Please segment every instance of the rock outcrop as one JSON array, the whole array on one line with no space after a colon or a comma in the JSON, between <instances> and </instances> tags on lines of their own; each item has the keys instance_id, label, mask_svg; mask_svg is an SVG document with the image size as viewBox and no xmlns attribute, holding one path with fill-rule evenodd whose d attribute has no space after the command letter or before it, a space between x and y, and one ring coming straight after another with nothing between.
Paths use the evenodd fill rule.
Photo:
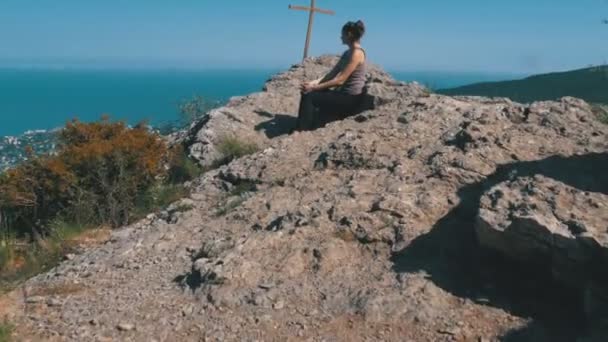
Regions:
<instances>
[{"instance_id":1,"label":"rock outcrop","mask_svg":"<svg viewBox=\"0 0 608 342\"><path fill-rule=\"evenodd\" d=\"M595 321L596 315L600 316L608 313L608 273L606 269L608 262L608 194L605 184L593 184L593 176L588 177L584 170L576 170L580 174L574 175L588 184L585 188L599 190L603 189L605 193L586 191L543 176L523 177L503 182L490 189L482 198L478 219L477 232L481 245L498 251L512 258L534 265L540 269L551 270L552 275L560 281L574 288L578 288L586 294L585 310L591 321ZM604 180L608 177L608 159L593 165L602 172ZM596 317L600 319L608 317Z\"/></svg>"},{"instance_id":2,"label":"rock outcrop","mask_svg":"<svg viewBox=\"0 0 608 342\"><path fill-rule=\"evenodd\" d=\"M450 97L430 94L419 86L397 82L381 71L371 71L370 93L376 96L375 108L312 132L286 134L297 112L297 84L305 78L319 77L334 60L320 57L272 78L263 92L235 99L193 127L184 139L193 155L205 165L215 160L217 138L226 133L257 143L262 151L208 172L193 183L191 197L161 213L114 232L108 244L79 254L54 269L28 281L24 289L10 294L9 317L18 327L17 334L34 339L169 341L209 340L398 341L549 341L594 340L593 332L584 332L575 301L558 289L559 281L578 283L576 262L591 267L585 276L593 280L606 261L593 253L603 253L606 236L606 162L608 158L608 127L596 120L588 104L573 98L523 105L502 98ZM479 245L477 236L484 246L525 261L516 264L488 255ZM536 275L554 269L558 283L542 283ZM67 293L53 290L67 285L77 289ZM532 258L546 261L526 266ZM593 318L603 308L593 307ZM30 293L41 297L32 303Z\"/></svg>"},{"instance_id":3,"label":"rock outcrop","mask_svg":"<svg viewBox=\"0 0 608 342\"><path fill-rule=\"evenodd\" d=\"M211 111L203 120L192 125L186 136L182 135L181 140L185 140L192 158L197 159L203 166L211 166L218 157L217 145L226 137L236 137L251 144L262 146L269 145L271 139L287 134L295 125L300 97L300 84L305 80L310 80L322 77L339 59L335 56L324 56L316 59L308 59L302 64L297 64L291 67L287 72L276 75L266 82L262 92L255 93L245 96L232 98L225 106ZM416 96L429 93L424 87L416 84L406 84L395 80L388 74L375 65L370 65L368 69L368 91L369 97L364 106L369 108L386 104L407 96Z\"/></svg>"}]
</instances>

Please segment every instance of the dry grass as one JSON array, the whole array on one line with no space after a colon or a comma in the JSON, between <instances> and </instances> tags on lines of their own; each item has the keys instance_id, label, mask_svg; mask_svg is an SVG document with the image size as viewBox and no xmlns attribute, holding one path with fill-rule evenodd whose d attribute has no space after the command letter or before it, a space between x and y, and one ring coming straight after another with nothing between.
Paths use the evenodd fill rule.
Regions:
<instances>
[{"instance_id":1,"label":"dry grass","mask_svg":"<svg viewBox=\"0 0 608 342\"><path fill-rule=\"evenodd\" d=\"M255 153L260 150L256 144L248 142L234 136L227 135L220 139L217 145L217 149L220 155L220 156L213 164L212 168L216 168L229 163L233 160L240 158L247 155Z\"/></svg>"},{"instance_id":2,"label":"dry grass","mask_svg":"<svg viewBox=\"0 0 608 342\"><path fill-rule=\"evenodd\" d=\"M66 243L73 247L82 247L87 248L102 245L110 239L112 230L110 227L101 227L95 229L87 230L80 234L72 237L66 240Z\"/></svg>"},{"instance_id":3,"label":"dry grass","mask_svg":"<svg viewBox=\"0 0 608 342\"><path fill-rule=\"evenodd\" d=\"M346 229L339 229L334 233L335 237L342 240L346 242L352 242L357 241L357 239L354 234L350 230Z\"/></svg>"},{"instance_id":4,"label":"dry grass","mask_svg":"<svg viewBox=\"0 0 608 342\"><path fill-rule=\"evenodd\" d=\"M42 242L37 244L27 243L14 243L11 248L13 252L8 259L4 261L4 267L0 267L0 294L10 291L18 287L20 283L34 275L41 273L53 267L61 261L65 255L77 249L97 246L108 241L111 235L111 229L107 227L92 229L85 229L81 227L68 225L68 224L57 223L55 234Z\"/></svg>"},{"instance_id":5,"label":"dry grass","mask_svg":"<svg viewBox=\"0 0 608 342\"><path fill-rule=\"evenodd\" d=\"M46 286L41 286L30 289L27 294L29 297L36 296L41 296L45 297L50 296L64 296L81 292L85 290L87 287L81 284L67 283L61 283L59 284L53 284Z\"/></svg>"},{"instance_id":6,"label":"dry grass","mask_svg":"<svg viewBox=\"0 0 608 342\"><path fill-rule=\"evenodd\" d=\"M219 208L218 209L215 214L216 217L220 217L225 215L231 212L237 208L243 203L246 201L246 198L242 196L227 202Z\"/></svg>"}]
</instances>

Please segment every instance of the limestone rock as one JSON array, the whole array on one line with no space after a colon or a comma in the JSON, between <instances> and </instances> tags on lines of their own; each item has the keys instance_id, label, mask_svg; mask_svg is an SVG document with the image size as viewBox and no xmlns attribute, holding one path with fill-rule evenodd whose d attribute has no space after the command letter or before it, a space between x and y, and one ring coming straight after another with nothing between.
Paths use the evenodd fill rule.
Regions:
<instances>
[{"instance_id":1,"label":"limestone rock","mask_svg":"<svg viewBox=\"0 0 608 342\"><path fill-rule=\"evenodd\" d=\"M190 155L200 161L201 165L210 166L219 156L216 147L225 137L236 137L245 142L256 145L262 149L270 144L270 139L287 134L295 125L300 97L299 86L303 81L315 79L321 77L331 69L338 61L338 57L326 55L315 59L307 59L303 64L295 65L286 72L272 77L263 87L263 91L245 96L232 98L226 106L211 111L205 119L192 125L189 131L175 134L170 141L186 141L189 147ZM388 74L375 65L371 65L368 69L368 95L361 107L370 109L396 102L405 97L417 96L429 93L425 88L415 83L409 84L396 81Z\"/></svg>"},{"instance_id":2,"label":"limestone rock","mask_svg":"<svg viewBox=\"0 0 608 342\"><path fill-rule=\"evenodd\" d=\"M117 329L121 331L125 331L125 332L134 330L135 328L136 327L132 324L128 323L122 323L118 325L117 324Z\"/></svg>"},{"instance_id":3,"label":"limestone rock","mask_svg":"<svg viewBox=\"0 0 608 342\"><path fill-rule=\"evenodd\" d=\"M598 121L587 103L572 97L524 105L503 98L451 97L430 94L418 85L397 83L379 69L370 69L369 93L379 99L371 110L313 131L284 134L296 116L299 82L321 76L336 61L335 56L310 59L269 79L262 92L234 99L185 131L182 142L203 165L217 158L216 145L222 134L232 134L259 144L260 151L208 172L189 184L189 199L114 232L106 244L80 252L48 272L35 277L0 301L0 319L7 313L16 327L15 336L33 340L121 340L128 338L136 341L261 340L288 340L303 333L308 340L441 341L452 339L526 340L574 341L580 332L574 324L584 314L535 281L534 274L510 283L500 279L513 268L484 257L476 239L476 226L482 244L510 256L537 262L535 270L553 271L555 278L583 292L588 317L601 317L606 305L600 268L605 266L608 126ZM60 306L24 305L32 287L64 303ZM115 327L126 322L137 322L136 329L124 333ZM547 335L537 339L534 328ZM514 289L513 284L537 285ZM545 317L559 317L547 323Z\"/></svg>"},{"instance_id":4,"label":"limestone rock","mask_svg":"<svg viewBox=\"0 0 608 342\"><path fill-rule=\"evenodd\" d=\"M501 183L492 188L482 196L476 229L478 238L482 246L496 250L508 256L552 271L555 278L571 286L584 290L587 296L595 299L586 299L587 314L597 315L598 308L608 303L607 275L608 263L608 195L598 192L584 191L547 177L535 176L519 178ZM588 176L580 174L581 179ZM606 159L604 166L608 164Z\"/></svg>"}]
</instances>

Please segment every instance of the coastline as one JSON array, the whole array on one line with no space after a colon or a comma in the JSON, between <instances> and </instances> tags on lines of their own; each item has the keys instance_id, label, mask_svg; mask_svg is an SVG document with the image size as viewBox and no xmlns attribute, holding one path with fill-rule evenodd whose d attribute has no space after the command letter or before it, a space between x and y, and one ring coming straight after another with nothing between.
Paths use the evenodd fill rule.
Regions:
<instances>
[{"instance_id":1,"label":"coastline","mask_svg":"<svg viewBox=\"0 0 608 342\"><path fill-rule=\"evenodd\" d=\"M0 137L0 172L1 172L22 162L28 160L28 155L26 152L26 147L31 147L34 155L39 155L51 153L55 150L56 146L55 134L61 129L58 128L50 130L33 130L27 131L20 135L16 136L8 136Z\"/></svg>"},{"instance_id":2,"label":"coastline","mask_svg":"<svg viewBox=\"0 0 608 342\"><path fill-rule=\"evenodd\" d=\"M27 147L31 148L32 154L36 156L53 154L57 146L56 134L64 128L59 127L47 130L42 129L34 130L29 130L20 135L12 135L0 137L0 174L8 169L28 160L29 156L27 151ZM167 128L155 126L148 126L150 131L155 131L163 136L165 136L181 128L176 124ZM170 129L162 133L162 129Z\"/></svg>"},{"instance_id":3,"label":"coastline","mask_svg":"<svg viewBox=\"0 0 608 342\"><path fill-rule=\"evenodd\" d=\"M33 117L30 122L34 121L40 127L31 127L19 134L0 135L0 172L28 159L25 150L25 146L30 146L35 155L52 153L56 146L54 134L63 127L58 120L56 125L45 124ZM436 85L437 83L462 84L469 83L474 78L504 78L508 75L504 73L448 73L425 71L394 71L389 74L402 81L416 81L421 84ZM223 90L222 97L228 99L232 97L261 90L265 80L273 75L267 68L258 70L247 70L247 83L238 87L230 86ZM179 117L177 110L177 99L176 90L167 95L167 103L175 102L173 117L167 113L160 119L150 123L151 127L162 132L175 127ZM0 71L45 73L51 73L55 75L65 74L76 75L80 72L91 74L95 70L65 70L25 69L20 70L10 69L0 69ZM214 76L205 83L197 87L205 90L222 70L197 70L195 74L207 73ZM132 99L132 103L122 103L128 108L142 104L142 110L146 111L144 97ZM120 115L111 115L112 120L121 120L133 125L137 120L137 114L127 119ZM227 73L226 82L236 82L245 77L232 72ZM194 86L190 85L189 90L181 89L183 99L196 92ZM148 71L138 70L134 71L122 70L125 75L144 75ZM204 90L198 92L212 99L218 97L219 93L208 93ZM172 70L153 70L151 74L170 74ZM33 78L29 87L38 86L39 79ZM91 115L82 117L83 121L96 121ZM171 107L166 105L161 112L169 112ZM32 111L26 109L24 115L29 118ZM48 107L58 107L56 102L51 102ZM176 72L184 76L187 71L181 70ZM134 89L144 86L141 84L132 86ZM64 115L60 120L66 121L68 116ZM56 126L50 129L43 128L46 126ZM90 81L89 77L80 80ZM184 80L191 84L192 80ZM15 117L13 114L5 117ZM95 85L95 81L89 83ZM149 115L153 117L157 115Z\"/></svg>"}]
</instances>

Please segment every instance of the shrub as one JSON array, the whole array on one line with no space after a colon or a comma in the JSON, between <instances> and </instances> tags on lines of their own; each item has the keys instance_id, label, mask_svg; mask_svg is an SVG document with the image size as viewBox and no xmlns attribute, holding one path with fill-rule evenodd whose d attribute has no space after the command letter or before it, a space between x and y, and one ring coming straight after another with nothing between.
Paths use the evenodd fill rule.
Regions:
<instances>
[{"instance_id":1,"label":"shrub","mask_svg":"<svg viewBox=\"0 0 608 342\"><path fill-rule=\"evenodd\" d=\"M84 123L75 120L69 123L58 135L58 146L54 155L30 156L29 160L0 175L0 291L14 288L19 282L54 266L80 243L82 237L92 232L89 228L101 226L119 227L181 199L189 193L183 185L167 183L180 183L200 175L200 168L188 158L181 147L169 151L161 137L141 124L131 129L121 122L110 122L107 117L98 122Z\"/></svg>"},{"instance_id":2,"label":"shrub","mask_svg":"<svg viewBox=\"0 0 608 342\"><path fill-rule=\"evenodd\" d=\"M4 270L8 268L14 259L15 257L15 239L14 235L11 230L9 224L8 217L0 211L0 270Z\"/></svg>"},{"instance_id":3,"label":"shrub","mask_svg":"<svg viewBox=\"0 0 608 342\"><path fill-rule=\"evenodd\" d=\"M151 187L139 197L136 204L135 217L141 218L148 213L153 212L165 207L187 196L189 191L182 185L168 184L158 184L152 187Z\"/></svg>"},{"instance_id":4,"label":"shrub","mask_svg":"<svg viewBox=\"0 0 608 342\"><path fill-rule=\"evenodd\" d=\"M14 329L13 325L7 322L8 321L2 321L4 322L0 322L0 342L7 342L11 341L11 339L12 333Z\"/></svg>"},{"instance_id":5,"label":"shrub","mask_svg":"<svg viewBox=\"0 0 608 342\"><path fill-rule=\"evenodd\" d=\"M237 182L230 192L230 195L235 196L241 196L249 192L256 191L257 187L257 185L255 182L247 180Z\"/></svg>"},{"instance_id":6,"label":"shrub","mask_svg":"<svg viewBox=\"0 0 608 342\"><path fill-rule=\"evenodd\" d=\"M177 106L179 118L177 120L167 121L156 125L156 129L163 135L168 135L191 127L193 123L201 123L212 109L219 107L223 102L217 101L209 100L201 96L194 96L194 97L180 101Z\"/></svg>"},{"instance_id":7,"label":"shrub","mask_svg":"<svg viewBox=\"0 0 608 342\"><path fill-rule=\"evenodd\" d=\"M178 107L182 125L189 126L193 122L199 120L208 114L210 110L218 106L220 104L217 102L211 101L201 96L195 96L190 99L185 100L180 103Z\"/></svg>"},{"instance_id":8,"label":"shrub","mask_svg":"<svg viewBox=\"0 0 608 342\"><path fill-rule=\"evenodd\" d=\"M234 136L226 136L221 138L217 145L217 149L221 156L215 161L214 166L217 167L230 163L232 160L237 159L246 155L253 154L259 150L257 145L243 141Z\"/></svg>"},{"instance_id":9,"label":"shrub","mask_svg":"<svg viewBox=\"0 0 608 342\"><path fill-rule=\"evenodd\" d=\"M52 157L39 157L30 160L13 169L9 170L0 177L0 211L16 230L19 233L27 233L35 238L39 238L44 229L43 225L67 206L70 199L70 194L76 183L74 175L60 159Z\"/></svg>"},{"instance_id":10,"label":"shrub","mask_svg":"<svg viewBox=\"0 0 608 342\"><path fill-rule=\"evenodd\" d=\"M156 134L149 132L142 124L130 130L123 122L111 122L106 118L94 123L83 123L76 120L69 123L59 134L59 145L56 155L35 157L15 168L10 170L0 177L0 212L9 213L14 231L21 235L29 235L38 241L40 236L49 235L49 223L58 216L77 224L108 224L115 227L129 223L135 205L136 199L144 193L164 175L163 163L167 157L167 149L162 139Z\"/></svg>"},{"instance_id":11,"label":"shrub","mask_svg":"<svg viewBox=\"0 0 608 342\"><path fill-rule=\"evenodd\" d=\"M128 224L130 212L134 209L135 199L149 188L163 172L162 164L167 154L166 146L159 136L151 133L141 125L133 129L128 129L122 122L114 123L103 121L96 123L88 124L77 122L69 123L60 135L60 156L68 167L75 175L78 181L78 188L82 190L87 203L96 205L94 211L100 223L108 223L115 227Z\"/></svg>"},{"instance_id":12,"label":"shrub","mask_svg":"<svg viewBox=\"0 0 608 342\"><path fill-rule=\"evenodd\" d=\"M592 104L592 109L595 115L596 115L600 122L607 124L608 124L608 105L598 104L594 104L593 106Z\"/></svg>"},{"instance_id":13,"label":"shrub","mask_svg":"<svg viewBox=\"0 0 608 342\"><path fill-rule=\"evenodd\" d=\"M199 165L188 157L182 145L176 145L169 150L169 168L167 176L167 181L172 184L178 184L190 181L200 176L203 171Z\"/></svg>"},{"instance_id":14,"label":"shrub","mask_svg":"<svg viewBox=\"0 0 608 342\"><path fill-rule=\"evenodd\" d=\"M432 94L434 94L437 88L435 85L429 82L426 82L422 83L423 88L422 90L425 97L427 97L431 95Z\"/></svg>"},{"instance_id":15,"label":"shrub","mask_svg":"<svg viewBox=\"0 0 608 342\"><path fill-rule=\"evenodd\" d=\"M92 239L97 239L92 242L97 243L107 240L107 234L105 238L99 234L108 231L101 229L87 231L88 227L65 221L62 219L55 219L50 224L50 233L45 239L29 243L12 238L0 240L0 257L5 256L4 261L4 265L0 265L0 294L10 291L17 287L19 283L32 276L50 269L63 259L66 254L71 253L86 240L90 245ZM2 253L8 249L9 253Z\"/></svg>"},{"instance_id":16,"label":"shrub","mask_svg":"<svg viewBox=\"0 0 608 342\"><path fill-rule=\"evenodd\" d=\"M58 263L64 254L65 250L63 244L58 244L52 240L40 240L40 243L36 242L25 245L21 244L12 247L13 253L7 261L6 267L0 269L0 293L14 289L17 284L30 277L41 272L48 270Z\"/></svg>"},{"instance_id":17,"label":"shrub","mask_svg":"<svg viewBox=\"0 0 608 342\"><path fill-rule=\"evenodd\" d=\"M192 210L196 207L194 205L188 204L180 204L176 206L174 210L176 212L187 212Z\"/></svg>"},{"instance_id":18,"label":"shrub","mask_svg":"<svg viewBox=\"0 0 608 342\"><path fill-rule=\"evenodd\" d=\"M246 201L246 197L241 196L234 199L225 203L220 207L218 209L215 214L216 217L220 217L225 215L231 212L237 208Z\"/></svg>"},{"instance_id":19,"label":"shrub","mask_svg":"<svg viewBox=\"0 0 608 342\"><path fill-rule=\"evenodd\" d=\"M87 230L92 228L92 226L71 221L69 221L64 218L55 218L50 224L50 228L51 232L47 242L50 242L55 249L63 250L67 249L71 249L73 247L71 241L78 236Z\"/></svg>"},{"instance_id":20,"label":"shrub","mask_svg":"<svg viewBox=\"0 0 608 342\"><path fill-rule=\"evenodd\" d=\"M0 270L4 270L8 268L10 264L14 259L15 254L13 241L8 239L2 239L0 242Z\"/></svg>"}]
</instances>

